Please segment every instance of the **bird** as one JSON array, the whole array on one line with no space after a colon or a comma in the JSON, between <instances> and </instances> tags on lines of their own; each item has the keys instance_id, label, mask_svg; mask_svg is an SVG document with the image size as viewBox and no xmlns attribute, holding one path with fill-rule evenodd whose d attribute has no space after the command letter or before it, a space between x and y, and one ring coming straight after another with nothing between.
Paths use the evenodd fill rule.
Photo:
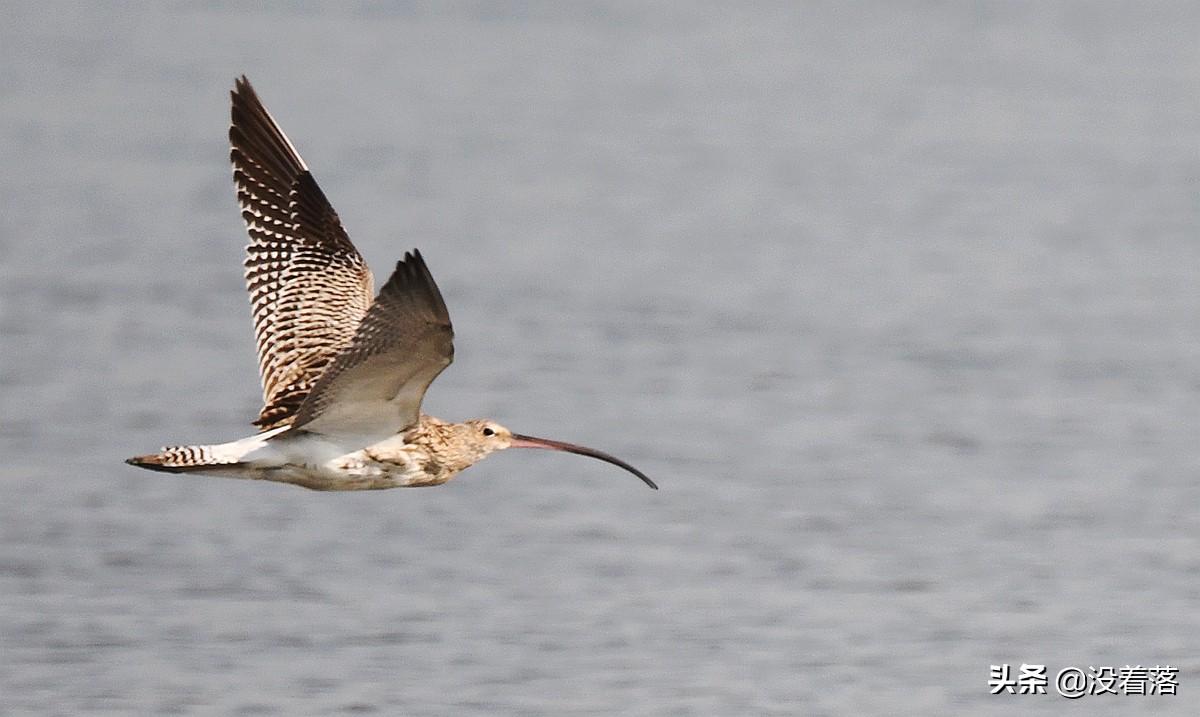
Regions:
<instances>
[{"instance_id":1,"label":"bird","mask_svg":"<svg viewBox=\"0 0 1200 717\"><path fill-rule=\"evenodd\" d=\"M453 361L453 330L445 302L419 250L407 251L376 296L371 272L303 160L243 74L231 92L230 154L237 197L249 239L243 270L251 303L264 405L254 424L259 432L233 442L165 447L157 453L129 458L126 463L150 470L281 482L319 491L365 490L441 485L491 453L511 448L532 448L568 452L602 460L632 473L653 489L659 488L645 473L613 455L580 445L514 433L493 420L481 419L452 423L421 413L421 402L431 382Z\"/></svg>"}]
</instances>

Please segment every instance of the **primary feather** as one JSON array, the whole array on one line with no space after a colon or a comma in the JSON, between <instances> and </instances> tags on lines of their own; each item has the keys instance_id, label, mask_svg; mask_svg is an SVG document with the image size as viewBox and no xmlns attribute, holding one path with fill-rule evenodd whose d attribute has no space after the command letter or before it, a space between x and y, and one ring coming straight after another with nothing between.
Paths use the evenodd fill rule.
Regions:
<instances>
[{"instance_id":1,"label":"primary feather","mask_svg":"<svg viewBox=\"0 0 1200 717\"><path fill-rule=\"evenodd\" d=\"M264 406L255 424L264 430L291 423L310 390L339 353L350 342L372 303L372 276L362 257L351 243L337 215L288 138L262 104L248 81L242 76L233 90L230 132L231 158L238 199L249 238L244 271L252 305Z\"/></svg>"}]
</instances>

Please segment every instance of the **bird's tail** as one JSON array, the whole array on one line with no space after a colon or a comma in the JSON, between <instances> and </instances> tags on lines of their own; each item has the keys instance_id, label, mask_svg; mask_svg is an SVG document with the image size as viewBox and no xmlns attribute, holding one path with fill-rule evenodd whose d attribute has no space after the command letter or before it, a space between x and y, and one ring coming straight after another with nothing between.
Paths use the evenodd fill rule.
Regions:
<instances>
[{"instance_id":1,"label":"bird's tail","mask_svg":"<svg viewBox=\"0 0 1200 717\"><path fill-rule=\"evenodd\" d=\"M228 450L229 443L222 445L197 445L164 447L159 453L133 457L126 460L128 464L152 470L173 473L195 472L214 467L235 465L241 462L241 451L235 452Z\"/></svg>"}]
</instances>

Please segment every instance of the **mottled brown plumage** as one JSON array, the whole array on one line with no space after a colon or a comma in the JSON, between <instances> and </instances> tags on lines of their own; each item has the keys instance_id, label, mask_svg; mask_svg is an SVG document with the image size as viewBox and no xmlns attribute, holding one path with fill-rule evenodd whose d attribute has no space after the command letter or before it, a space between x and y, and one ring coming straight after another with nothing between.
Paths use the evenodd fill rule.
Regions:
<instances>
[{"instance_id":1,"label":"mottled brown plumage","mask_svg":"<svg viewBox=\"0 0 1200 717\"><path fill-rule=\"evenodd\" d=\"M350 342L372 302L373 284L371 272L347 235L337 215L288 138L267 111L245 77L237 79L233 93L229 137L237 197L250 241L244 265L246 282L251 299L265 406L255 424L264 429L289 424L310 390L339 352Z\"/></svg>"},{"instance_id":2,"label":"mottled brown plumage","mask_svg":"<svg viewBox=\"0 0 1200 717\"><path fill-rule=\"evenodd\" d=\"M230 443L163 448L162 452L128 459L132 465L165 472L187 472L284 482L318 490L351 490L440 485L492 452L513 447L538 448L571 452L603 460L632 472L654 489L654 483L636 468L608 454L581 446L519 435L487 419L451 424L419 412L427 387L453 359L453 333L446 305L419 251L407 252L373 301L371 273L346 234L339 219L298 154L243 76L232 91L231 155L238 199L249 238L245 272L253 313L265 405L255 423L264 431Z\"/></svg>"}]
</instances>

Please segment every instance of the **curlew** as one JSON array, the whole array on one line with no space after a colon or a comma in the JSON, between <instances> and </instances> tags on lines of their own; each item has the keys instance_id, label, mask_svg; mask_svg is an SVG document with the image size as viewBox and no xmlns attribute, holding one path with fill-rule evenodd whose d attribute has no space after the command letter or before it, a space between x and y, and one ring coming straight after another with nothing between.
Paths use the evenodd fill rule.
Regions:
<instances>
[{"instance_id":1,"label":"curlew","mask_svg":"<svg viewBox=\"0 0 1200 717\"><path fill-rule=\"evenodd\" d=\"M622 467L656 490L652 479L625 461L592 448L514 433L494 421L481 419L452 424L419 412L427 387L453 360L453 331L445 303L419 251L409 251L374 298L372 274L300 156L243 75L232 90L231 157L238 198L249 239L244 267L252 307L264 406L255 423L260 432L228 443L166 447L158 453L130 458L127 463L152 470L276 481L318 490L357 490L440 485L491 453L510 448L540 448L589 456Z\"/></svg>"}]
</instances>

